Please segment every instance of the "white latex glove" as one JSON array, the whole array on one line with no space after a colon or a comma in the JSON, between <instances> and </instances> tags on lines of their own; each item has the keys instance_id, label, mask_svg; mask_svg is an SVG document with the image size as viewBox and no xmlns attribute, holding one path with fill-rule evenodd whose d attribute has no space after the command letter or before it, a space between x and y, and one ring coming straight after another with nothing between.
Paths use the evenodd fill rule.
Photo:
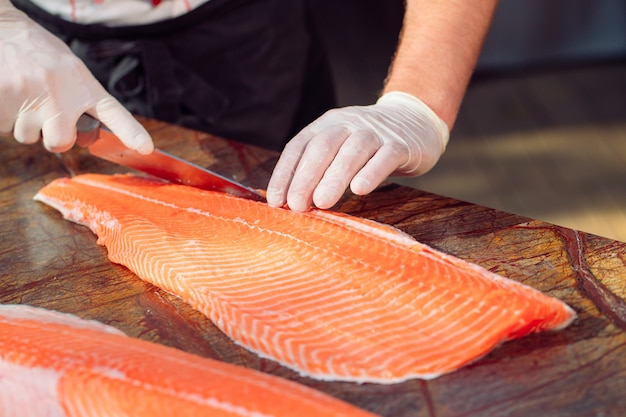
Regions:
<instances>
[{"instance_id":1,"label":"white latex glove","mask_svg":"<svg viewBox=\"0 0 626 417\"><path fill-rule=\"evenodd\" d=\"M301 131L288 143L275 167L267 189L267 200L269 205L277 207L287 204L293 211L305 211L313 204L320 208L329 208L337 202L349 186L354 194L363 195L372 191L390 175L405 176L415 176L423 174L433 167L445 149L449 135L449 128L427 105L412 95L401 92L391 92L382 96L374 105L349 107L330 110Z\"/></svg>"},{"instance_id":2,"label":"white latex glove","mask_svg":"<svg viewBox=\"0 0 626 417\"><path fill-rule=\"evenodd\" d=\"M62 152L72 147L76 139L76 122L82 113L87 113L99 120L118 136L125 145L142 153L150 153L153 149L152 141L148 133L134 117L102 87L85 66L62 41L47 31L11 5L8 0L0 0L0 136L14 136L19 143L32 144L42 138L46 149L55 152Z\"/></svg>"}]
</instances>

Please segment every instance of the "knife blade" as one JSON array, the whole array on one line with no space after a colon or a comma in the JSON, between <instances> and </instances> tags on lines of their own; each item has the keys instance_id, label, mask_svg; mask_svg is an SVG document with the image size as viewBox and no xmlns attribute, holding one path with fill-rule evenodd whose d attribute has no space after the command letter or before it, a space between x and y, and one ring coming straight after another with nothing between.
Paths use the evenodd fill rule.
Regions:
<instances>
[{"instance_id":1,"label":"knife blade","mask_svg":"<svg viewBox=\"0 0 626 417\"><path fill-rule=\"evenodd\" d=\"M93 122L88 119L96 120L89 116L83 115L77 124L78 137L77 142L82 146L86 147L91 155L152 175L170 182L192 186L208 190L224 192L237 196L257 201L265 201L265 197L260 192L221 175L156 148L152 153L145 155L126 147L112 132L101 126L99 122Z\"/></svg>"}]
</instances>

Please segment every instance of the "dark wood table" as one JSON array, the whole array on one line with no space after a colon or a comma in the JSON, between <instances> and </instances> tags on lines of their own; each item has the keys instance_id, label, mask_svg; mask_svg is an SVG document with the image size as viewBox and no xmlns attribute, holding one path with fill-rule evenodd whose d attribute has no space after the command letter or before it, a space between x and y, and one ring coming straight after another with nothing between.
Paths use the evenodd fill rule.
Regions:
<instances>
[{"instance_id":1,"label":"dark wood table","mask_svg":"<svg viewBox=\"0 0 626 417\"><path fill-rule=\"evenodd\" d=\"M63 220L58 212L32 200L33 195L52 179L75 172L128 172L124 169L88 156L84 150L75 150L61 158L43 150L41 145L23 146L9 139L0 139L0 302L28 304L71 313L110 324L133 336L169 345L191 352L295 380L384 416L456 416L625 416L626 408L626 244L389 183L366 197L346 195L335 209L398 227L426 244L532 286L570 304L578 313L579 319L564 331L540 334L504 344L480 360L456 372L430 381L415 380L394 385L319 382L301 377L271 361L262 359L233 343L200 314L175 297L144 282L123 267L109 262L104 248L97 246L95 236L86 228ZM265 187L278 154L159 122L142 119L159 147L257 188Z\"/></svg>"}]
</instances>

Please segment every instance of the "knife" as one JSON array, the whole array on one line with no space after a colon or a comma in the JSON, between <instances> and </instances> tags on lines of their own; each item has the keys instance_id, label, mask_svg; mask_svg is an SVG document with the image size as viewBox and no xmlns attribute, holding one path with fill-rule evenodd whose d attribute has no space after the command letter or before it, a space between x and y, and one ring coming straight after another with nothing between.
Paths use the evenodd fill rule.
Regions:
<instances>
[{"instance_id":1,"label":"knife","mask_svg":"<svg viewBox=\"0 0 626 417\"><path fill-rule=\"evenodd\" d=\"M156 149L150 154L145 155L128 148L111 132L100 124L100 122L90 116L83 114L77 123L77 143L81 146L86 147L93 156L152 175L170 182L192 186L208 190L224 192L237 196L257 201L265 201L265 197L259 192L242 184L161 150Z\"/></svg>"}]
</instances>

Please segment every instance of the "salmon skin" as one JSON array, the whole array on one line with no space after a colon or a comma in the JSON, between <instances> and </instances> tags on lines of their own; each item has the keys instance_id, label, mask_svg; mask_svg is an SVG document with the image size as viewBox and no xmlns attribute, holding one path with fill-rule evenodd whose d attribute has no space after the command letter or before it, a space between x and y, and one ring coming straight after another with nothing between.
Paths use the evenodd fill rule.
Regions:
<instances>
[{"instance_id":1,"label":"salmon skin","mask_svg":"<svg viewBox=\"0 0 626 417\"><path fill-rule=\"evenodd\" d=\"M308 387L260 372L198 356L162 345L126 336L115 328L67 314L23 305L0 305L0 416L5 417L78 417L105 416L130 417L213 416L262 417L295 416L374 417L370 413Z\"/></svg>"},{"instance_id":2,"label":"salmon skin","mask_svg":"<svg viewBox=\"0 0 626 417\"><path fill-rule=\"evenodd\" d=\"M66 219L88 226L98 237L98 243L106 246L111 262L123 264L143 279L182 298L204 314L237 343L313 379L363 382L394 383L416 378L429 379L455 370L483 356L501 342L544 330L561 329L574 320L575 312L562 302L525 285L496 275L481 267L434 250L393 227L343 214L315 209L303 214L224 194L129 175L117 176L87 174L70 178L57 179L41 189L35 198L59 210Z\"/></svg>"}]
</instances>

